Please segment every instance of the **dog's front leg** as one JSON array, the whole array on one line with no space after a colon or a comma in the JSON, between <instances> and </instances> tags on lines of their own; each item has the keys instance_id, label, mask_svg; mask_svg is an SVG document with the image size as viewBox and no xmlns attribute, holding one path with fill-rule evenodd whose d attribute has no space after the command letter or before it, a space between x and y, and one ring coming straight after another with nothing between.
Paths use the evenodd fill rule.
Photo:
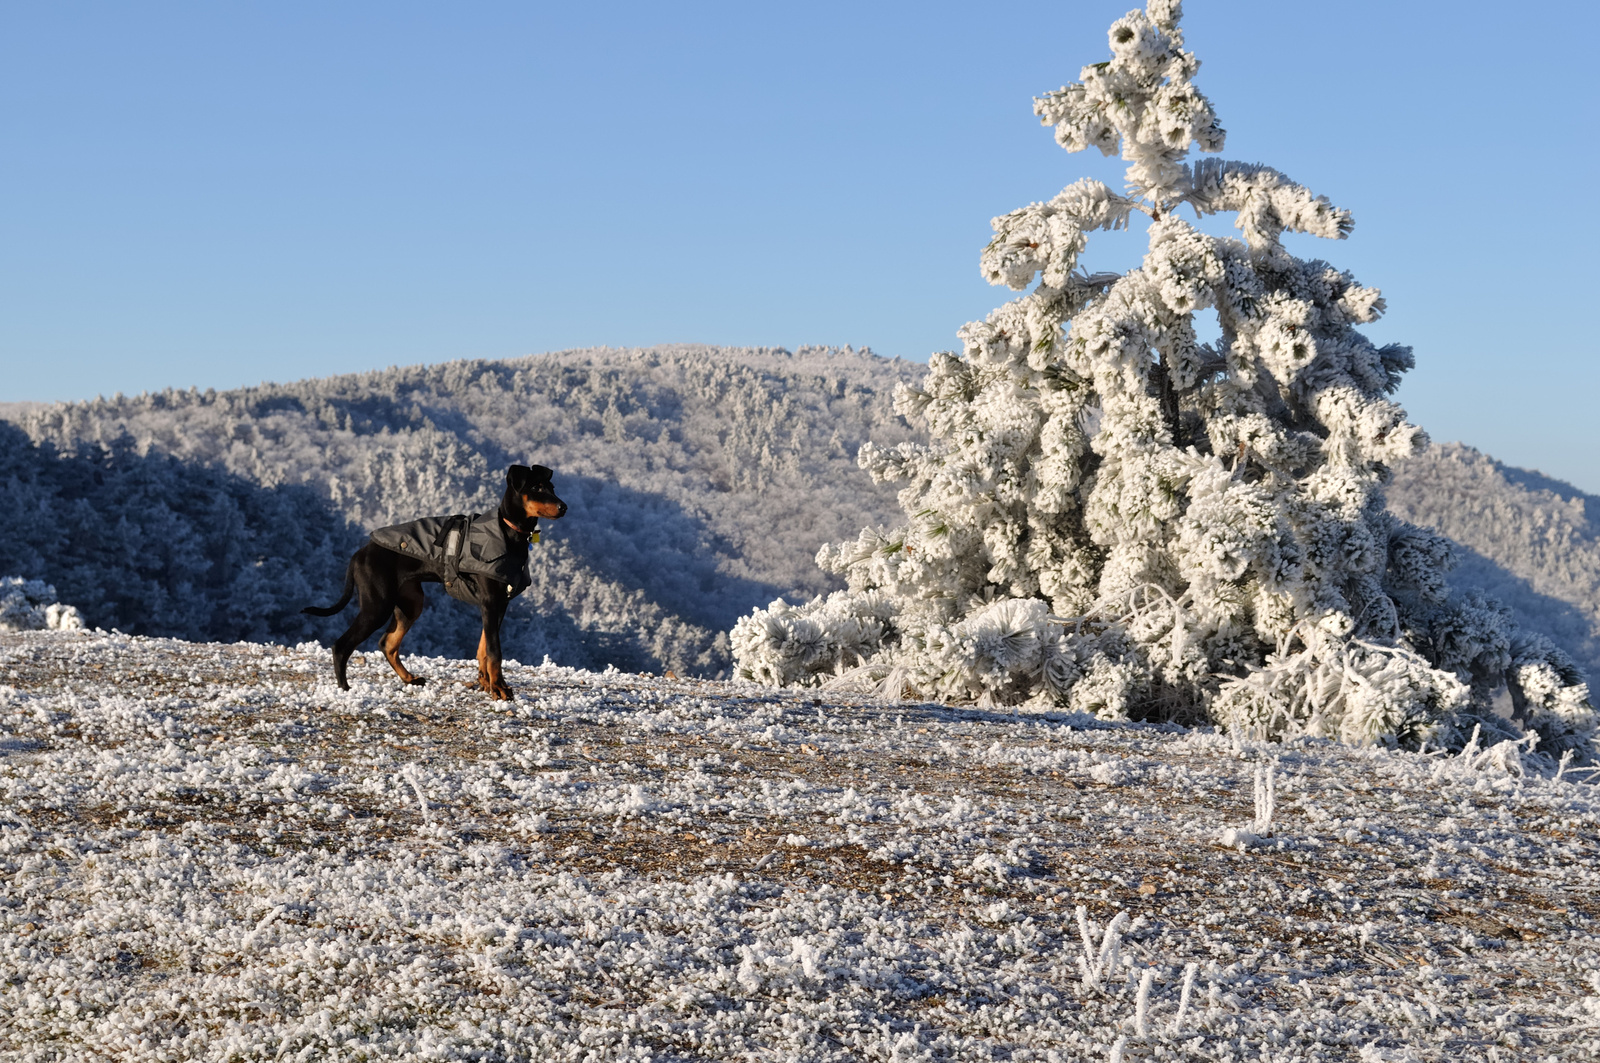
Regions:
<instances>
[{"instance_id":1,"label":"dog's front leg","mask_svg":"<svg viewBox=\"0 0 1600 1063\"><path fill-rule=\"evenodd\" d=\"M497 700L511 700L515 697L510 687L505 683L502 671L502 656L500 630L508 603L506 585L485 581L487 594L491 600L480 605L483 622L483 629L477 656L479 671L479 686Z\"/></svg>"}]
</instances>

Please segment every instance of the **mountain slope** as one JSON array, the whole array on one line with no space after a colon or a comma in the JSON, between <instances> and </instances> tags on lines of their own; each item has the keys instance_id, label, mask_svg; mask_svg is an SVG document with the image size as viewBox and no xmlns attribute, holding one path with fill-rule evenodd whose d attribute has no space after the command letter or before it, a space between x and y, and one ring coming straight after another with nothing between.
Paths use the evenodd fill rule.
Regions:
<instances>
[{"instance_id":1,"label":"mountain slope","mask_svg":"<svg viewBox=\"0 0 1600 1063\"><path fill-rule=\"evenodd\" d=\"M926 367L845 349L776 350L671 346L637 350L580 350L502 361L463 361L212 393L176 391L74 404L0 406L0 490L0 573L46 579L95 626L198 640L296 641L335 636L345 621L304 618L298 609L336 597L345 560L372 527L417 516L492 506L506 464L535 461L552 466L571 514L549 528L533 562L534 587L511 615L507 653L522 660L716 676L729 665L725 633L736 618L780 595L801 600L835 586L812 562L820 544L853 538L864 525L899 523L893 490L872 484L854 463L855 451L869 438L886 447L921 436L891 410L895 383L920 379ZM1395 468L1389 507L1404 519L1438 528L1463 546L1452 584L1500 598L1523 626L1550 636L1592 674L1600 674L1600 527L1589 517L1600 498L1449 443ZM406 645L418 652L470 655L476 643L476 616L440 595Z\"/></svg>"},{"instance_id":2,"label":"mountain slope","mask_svg":"<svg viewBox=\"0 0 1600 1063\"><path fill-rule=\"evenodd\" d=\"M297 616L300 605L336 598L344 561L367 529L418 516L492 507L512 462L548 464L571 511L535 553L534 586L512 615L507 653L536 661L547 653L568 664L717 674L728 666L725 632L740 614L779 595L809 596L833 585L810 561L819 545L894 516L893 495L855 467L854 453L868 437L893 443L911 434L891 407L894 383L920 374L923 367L845 349L739 350L680 346L635 350L589 349L503 361L466 361L211 393L174 391L25 410L20 421L28 437L0 432L5 462L25 474L0 490L0 513L47 513L13 520L0 551L0 570L47 579L94 624L178 637L325 637L341 626ZM407 646L442 654L472 651L477 618L461 607L431 609ZM272 570L251 585L268 619L246 632L214 622L232 607L231 574L258 565ZM115 603L119 563L190 609ZM208 510L206 496L238 496L233 509L273 511L258 518ZM291 542L247 541L263 519L295 539ZM194 546L171 556L164 539L174 535ZM111 552L90 548L87 538L106 534ZM147 488L135 503L120 500L138 484Z\"/></svg>"},{"instance_id":3,"label":"mountain slope","mask_svg":"<svg viewBox=\"0 0 1600 1063\"><path fill-rule=\"evenodd\" d=\"M1432 447L1420 456L1397 467L1388 494L1389 509L1404 519L1436 528L1462 546L1462 559L1450 579L1456 589L1477 589L1509 606L1520 627L1546 633L1593 676L1600 676L1600 527L1589 514L1600 514L1600 499L1535 472L1509 467L1466 445L1452 443Z\"/></svg>"}]
</instances>

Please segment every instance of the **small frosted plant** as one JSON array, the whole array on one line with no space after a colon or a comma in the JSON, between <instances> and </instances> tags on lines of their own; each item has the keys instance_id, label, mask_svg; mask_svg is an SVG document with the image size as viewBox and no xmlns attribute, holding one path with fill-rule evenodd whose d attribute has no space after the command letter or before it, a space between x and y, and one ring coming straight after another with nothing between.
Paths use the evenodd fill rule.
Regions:
<instances>
[{"instance_id":1,"label":"small frosted plant","mask_svg":"<svg viewBox=\"0 0 1600 1063\"><path fill-rule=\"evenodd\" d=\"M432 826L428 802L418 777L415 765L408 765L402 775L410 785L418 800L423 821L426 826Z\"/></svg>"},{"instance_id":2,"label":"small frosted plant","mask_svg":"<svg viewBox=\"0 0 1600 1063\"><path fill-rule=\"evenodd\" d=\"M1354 225L1350 214L1269 166L1189 156L1221 151L1226 135L1194 80L1201 64L1184 46L1179 2L1153 0L1110 26L1110 59L1082 68L1079 81L1036 99L1035 112L1068 152L1095 148L1128 163L1123 191L1085 178L1050 198L997 217L979 265L987 280L1025 294L959 331L963 352L933 354L923 383L897 390L896 409L927 427L926 445L863 446L858 461L877 481L898 484L905 522L821 548L818 565L846 579L847 589L797 607L778 601L738 622L731 639L740 675L778 685L836 682L840 669L888 694L1002 705L1028 702L1111 718L1204 717L1260 739L1306 733L1354 742L1459 743L1467 716L1490 713L1494 691L1508 685L1522 721L1545 739L1545 752L1590 754L1597 721L1580 674L1548 640L1516 632L1504 611L1481 599L1450 599L1444 576L1454 559L1448 540L1391 516L1383 499L1390 468L1424 447L1426 436L1390 397L1414 362L1409 347L1375 344L1358 330L1385 312L1382 294L1322 260L1297 258L1282 242L1285 232L1343 240ZM1123 274L1089 272L1080 264L1091 235L1139 229L1148 245L1141 266ZM1203 232L1191 220L1231 214L1237 239ZM1202 343L1198 315L1213 315L1221 336Z\"/></svg>"},{"instance_id":3,"label":"small frosted plant","mask_svg":"<svg viewBox=\"0 0 1600 1063\"><path fill-rule=\"evenodd\" d=\"M1220 832L1219 843L1225 846L1246 849L1263 845L1266 839L1272 837L1272 821L1275 809L1276 785L1276 761L1257 765L1253 777L1254 817L1249 828L1225 828Z\"/></svg>"},{"instance_id":4,"label":"small frosted plant","mask_svg":"<svg viewBox=\"0 0 1600 1063\"><path fill-rule=\"evenodd\" d=\"M1171 1025L1171 1031L1174 1036L1180 1032L1188 1010L1198 969L1198 964L1192 961L1186 965L1184 978L1178 1008Z\"/></svg>"},{"instance_id":5,"label":"small frosted plant","mask_svg":"<svg viewBox=\"0 0 1600 1063\"><path fill-rule=\"evenodd\" d=\"M1122 935L1131 920L1126 912L1119 912L1105 928L1098 951L1095 946L1088 920L1086 906L1079 905L1076 909L1077 920L1084 951L1078 961L1084 989L1098 989L1108 977L1114 977L1119 964Z\"/></svg>"},{"instance_id":6,"label":"small frosted plant","mask_svg":"<svg viewBox=\"0 0 1600 1063\"><path fill-rule=\"evenodd\" d=\"M1089 926L1086 906L1078 905L1075 911L1083 951L1078 960L1085 988L1090 988L1094 983L1095 948L1091 931Z\"/></svg>"},{"instance_id":7,"label":"small frosted plant","mask_svg":"<svg viewBox=\"0 0 1600 1063\"><path fill-rule=\"evenodd\" d=\"M1559 782L1571 766L1574 754L1573 750L1569 749L1563 752L1557 766L1553 781Z\"/></svg>"},{"instance_id":8,"label":"small frosted plant","mask_svg":"<svg viewBox=\"0 0 1600 1063\"><path fill-rule=\"evenodd\" d=\"M1275 805L1275 776L1276 762L1271 762L1265 765L1257 765L1254 778L1254 794L1255 814L1252 829L1257 835L1270 836L1272 832L1271 828Z\"/></svg>"},{"instance_id":9,"label":"small frosted plant","mask_svg":"<svg viewBox=\"0 0 1600 1063\"><path fill-rule=\"evenodd\" d=\"M1138 1036L1145 1037L1150 1034L1149 1017L1149 997L1155 973L1147 968L1142 975L1136 999L1135 1020L1135 1031Z\"/></svg>"}]
</instances>

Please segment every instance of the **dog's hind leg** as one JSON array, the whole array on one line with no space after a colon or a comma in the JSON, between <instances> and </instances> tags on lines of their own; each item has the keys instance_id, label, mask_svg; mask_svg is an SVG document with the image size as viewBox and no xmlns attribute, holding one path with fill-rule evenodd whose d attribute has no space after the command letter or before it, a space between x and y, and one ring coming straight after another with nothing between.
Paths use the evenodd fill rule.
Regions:
<instances>
[{"instance_id":1,"label":"dog's hind leg","mask_svg":"<svg viewBox=\"0 0 1600 1063\"><path fill-rule=\"evenodd\" d=\"M402 681L409 685L420 685L426 682L425 677L418 676L408 670L401 661L399 655L400 644L425 607L426 599L419 583L407 583L402 586L394 611L394 615L380 644L383 654Z\"/></svg>"},{"instance_id":2,"label":"dog's hind leg","mask_svg":"<svg viewBox=\"0 0 1600 1063\"><path fill-rule=\"evenodd\" d=\"M361 609L351 626L336 642L333 649L334 669L338 686L345 691L349 689L346 672L348 659L360 645L381 628L395 611L395 607L388 601L363 602Z\"/></svg>"}]
</instances>

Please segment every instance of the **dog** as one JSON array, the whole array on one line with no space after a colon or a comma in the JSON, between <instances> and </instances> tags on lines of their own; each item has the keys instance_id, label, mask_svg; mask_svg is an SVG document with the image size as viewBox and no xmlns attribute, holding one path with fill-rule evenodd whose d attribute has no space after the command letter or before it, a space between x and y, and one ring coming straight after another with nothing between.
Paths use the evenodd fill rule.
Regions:
<instances>
[{"instance_id":1,"label":"dog","mask_svg":"<svg viewBox=\"0 0 1600 1063\"><path fill-rule=\"evenodd\" d=\"M334 675L340 688L348 691L347 662L353 652L387 622L380 646L387 661L405 684L418 686L427 680L407 670L399 656L399 646L426 606L422 583L441 582L451 596L479 607L483 628L477 653L478 686L496 700L513 700L513 693L503 678L500 630L507 607L531 582L526 570L529 544L538 541L538 520L563 518L568 507L554 492L551 469L541 466L511 465L507 471L505 492L497 512L429 518L377 530L349 561L341 599L329 608L306 607L302 613L328 617L341 612L359 591L359 615L333 646Z\"/></svg>"}]
</instances>

